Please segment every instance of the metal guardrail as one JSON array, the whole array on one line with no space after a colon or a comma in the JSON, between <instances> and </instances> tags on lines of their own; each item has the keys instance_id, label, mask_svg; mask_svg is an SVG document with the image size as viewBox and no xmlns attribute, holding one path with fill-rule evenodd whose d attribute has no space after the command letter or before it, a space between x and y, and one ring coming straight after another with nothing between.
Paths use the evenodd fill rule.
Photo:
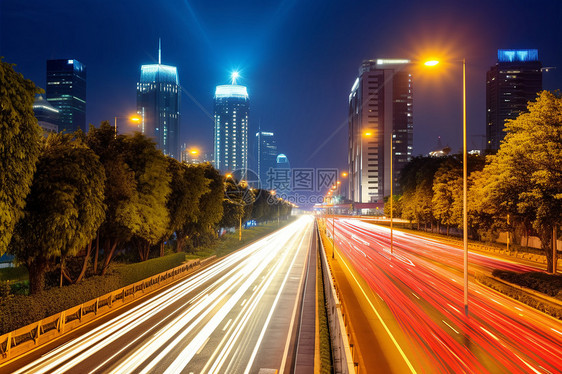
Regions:
<instances>
[{"instance_id":1,"label":"metal guardrail","mask_svg":"<svg viewBox=\"0 0 562 374\"><path fill-rule=\"evenodd\" d=\"M355 373L354 363L349 342L339 298L336 291L331 272L326 256L322 240L317 225L317 233L320 243L320 251L325 297L330 333L333 362L333 368L335 373L350 374Z\"/></svg>"},{"instance_id":2,"label":"metal guardrail","mask_svg":"<svg viewBox=\"0 0 562 374\"><path fill-rule=\"evenodd\" d=\"M12 359L61 336L66 333L115 309L131 302L159 288L169 284L185 276L195 269L205 265L214 260L216 255L202 260L198 259L189 261L179 266L106 294L102 296L43 319L0 336L0 364Z\"/></svg>"}]
</instances>

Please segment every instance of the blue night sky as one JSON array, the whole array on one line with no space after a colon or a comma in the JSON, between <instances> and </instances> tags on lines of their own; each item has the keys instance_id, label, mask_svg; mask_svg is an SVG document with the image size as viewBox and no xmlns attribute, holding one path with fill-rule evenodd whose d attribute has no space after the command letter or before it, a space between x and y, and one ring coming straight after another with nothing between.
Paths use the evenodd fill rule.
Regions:
<instances>
[{"instance_id":1,"label":"blue night sky","mask_svg":"<svg viewBox=\"0 0 562 374\"><path fill-rule=\"evenodd\" d=\"M348 95L362 60L373 58L399 58L422 59L431 55L452 61L467 57L469 148L480 148L485 130L485 72L495 63L497 48L537 48L543 65L559 68L544 75L544 89L562 89L562 1L472 0L463 5L456 1L266 1L180 1L109 0L57 1L2 0L0 4L0 53L5 61L17 64L16 70L45 88L45 60L57 58L76 58L87 65L87 122L96 124L136 111L136 86L140 73L140 65L157 62L158 37L162 38L162 63L177 66L183 91L181 99L181 141L211 153L213 128L212 117L214 86L228 83L230 71L237 69L242 73L239 83L248 86L251 102L250 133L251 147L260 122L262 129L277 133L279 151L287 154L293 167L345 167L347 160L347 105ZM456 152L461 147L461 64L452 62L432 71L420 71L414 75L414 154L425 154L436 146L438 136Z\"/></svg>"}]
</instances>

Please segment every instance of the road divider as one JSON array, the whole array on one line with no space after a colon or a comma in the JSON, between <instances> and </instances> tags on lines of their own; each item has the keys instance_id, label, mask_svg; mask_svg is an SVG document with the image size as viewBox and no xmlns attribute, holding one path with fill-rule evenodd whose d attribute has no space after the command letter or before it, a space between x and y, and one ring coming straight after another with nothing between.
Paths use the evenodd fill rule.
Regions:
<instances>
[{"instance_id":1,"label":"road divider","mask_svg":"<svg viewBox=\"0 0 562 374\"><path fill-rule=\"evenodd\" d=\"M134 283L51 316L0 336L0 365L5 363L38 347L54 340L87 323L136 300L160 288L170 284L192 273L196 270L214 261L217 256L212 256L207 258L191 260L181 265L140 281Z\"/></svg>"},{"instance_id":2,"label":"road divider","mask_svg":"<svg viewBox=\"0 0 562 374\"><path fill-rule=\"evenodd\" d=\"M334 373L350 374L355 372L353 359L347 333L341 308L341 303L337 294L323 244L317 226L316 233L319 245L326 306L328 318L331 341L333 364Z\"/></svg>"}]
</instances>

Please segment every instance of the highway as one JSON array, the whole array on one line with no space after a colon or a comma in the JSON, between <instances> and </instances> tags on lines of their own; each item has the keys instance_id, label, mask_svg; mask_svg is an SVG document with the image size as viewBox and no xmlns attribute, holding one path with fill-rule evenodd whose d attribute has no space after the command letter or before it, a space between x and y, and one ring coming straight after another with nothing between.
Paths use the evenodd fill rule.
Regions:
<instances>
[{"instance_id":1,"label":"highway","mask_svg":"<svg viewBox=\"0 0 562 374\"><path fill-rule=\"evenodd\" d=\"M11 363L0 370L19 373L257 373L262 369L277 369L280 373L291 372L299 313L307 259L311 244L314 220L305 215L293 223L166 289L90 329L83 329L71 339L47 352L37 352Z\"/></svg>"},{"instance_id":2,"label":"highway","mask_svg":"<svg viewBox=\"0 0 562 374\"><path fill-rule=\"evenodd\" d=\"M462 249L419 236L394 230L394 253L390 253L390 229L353 219L336 218L334 225L336 236L336 260L359 291L354 297L369 297L370 316L366 320L374 320L385 328L376 334L383 351L395 353L385 363L393 372L402 372L405 366L412 372L487 373L560 373L562 369L562 323L527 306L478 284L471 278L469 285L469 317L464 315L462 264ZM499 268L519 271L538 270L525 265L480 254L469 253L469 272L472 276L475 270ZM380 372L372 363L360 368L366 372ZM327 228L332 231L332 219L328 218ZM363 347L363 355L370 354Z\"/></svg>"}]
</instances>

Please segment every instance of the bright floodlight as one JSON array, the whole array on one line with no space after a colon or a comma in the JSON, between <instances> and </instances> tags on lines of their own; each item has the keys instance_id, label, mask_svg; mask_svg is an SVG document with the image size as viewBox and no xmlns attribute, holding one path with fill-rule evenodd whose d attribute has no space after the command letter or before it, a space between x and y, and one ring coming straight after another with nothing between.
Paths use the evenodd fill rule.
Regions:
<instances>
[{"instance_id":1,"label":"bright floodlight","mask_svg":"<svg viewBox=\"0 0 562 374\"><path fill-rule=\"evenodd\" d=\"M429 60L424 63L425 66L429 66L431 67L435 66L440 63L439 62L438 60Z\"/></svg>"},{"instance_id":2,"label":"bright floodlight","mask_svg":"<svg viewBox=\"0 0 562 374\"><path fill-rule=\"evenodd\" d=\"M236 85L236 79L239 78L240 75L239 72L235 71L233 73L232 71L231 77L233 86L235 83Z\"/></svg>"},{"instance_id":3,"label":"bright floodlight","mask_svg":"<svg viewBox=\"0 0 562 374\"><path fill-rule=\"evenodd\" d=\"M138 116L134 115L129 118L131 120L129 121L136 122L140 122L141 118Z\"/></svg>"}]
</instances>

